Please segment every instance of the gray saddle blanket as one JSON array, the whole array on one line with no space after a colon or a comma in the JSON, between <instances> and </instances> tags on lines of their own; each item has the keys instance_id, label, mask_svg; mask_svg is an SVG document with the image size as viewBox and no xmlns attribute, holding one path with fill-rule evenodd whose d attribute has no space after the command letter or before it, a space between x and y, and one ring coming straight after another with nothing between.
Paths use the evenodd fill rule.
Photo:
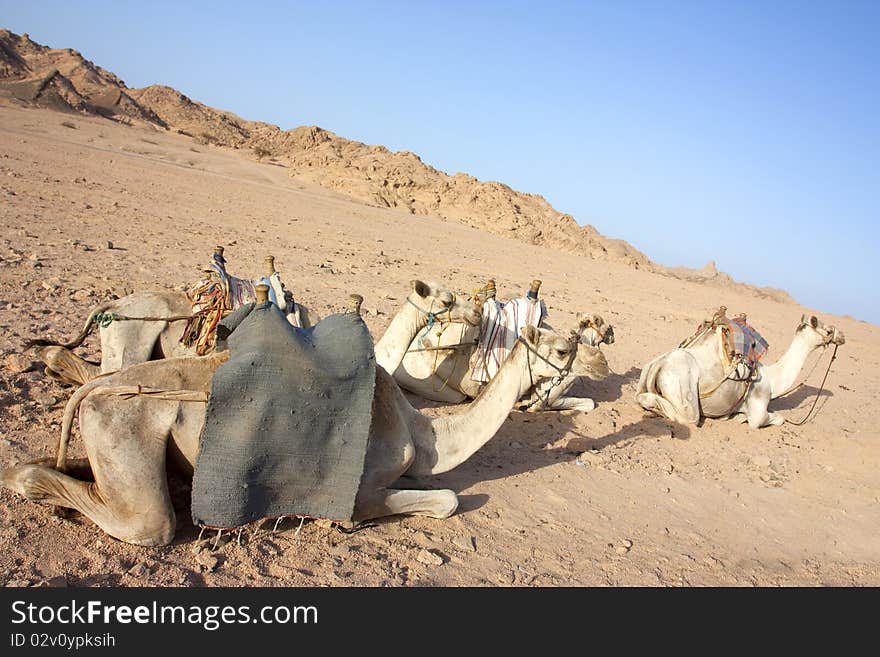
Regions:
<instances>
[{"instance_id":1,"label":"gray saddle blanket","mask_svg":"<svg viewBox=\"0 0 880 657\"><path fill-rule=\"evenodd\" d=\"M218 337L226 336L231 357L214 373L194 474L192 493L192 517L197 526L232 529L259 519L292 515L350 521L365 462L375 382L375 358L372 339L361 317L354 313L331 315L309 330L293 327L273 303L246 304L221 321Z\"/></svg>"}]
</instances>

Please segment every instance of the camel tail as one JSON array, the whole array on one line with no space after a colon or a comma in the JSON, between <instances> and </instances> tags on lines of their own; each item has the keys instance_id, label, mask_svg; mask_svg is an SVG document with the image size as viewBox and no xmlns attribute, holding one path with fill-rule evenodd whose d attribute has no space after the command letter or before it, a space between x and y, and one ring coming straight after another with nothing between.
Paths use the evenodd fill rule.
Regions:
<instances>
[{"instance_id":1,"label":"camel tail","mask_svg":"<svg viewBox=\"0 0 880 657\"><path fill-rule=\"evenodd\" d=\"M71 397L67 403L63 414L61 435L59 441L56 459L56 469L61 472L65 471L67 451L71 436L73 423L78 409L84 399L99 385L105 381L102 379L98 382L90 382L80 387Z\"/></svg>"},{"instance_id":2,"label":"camel tail","mask_svg":"<svg viewBox=\"0 0 880 657\"><path fill-rule=\"evenodd\" d=\"M94 330L96 314L105 312L112 307L114 302L110 301L99 305L92 310L80 334L72 341L66 344L46 338L40 338L28 340L25 344L25 349L29 349L42 346L59 346L71 350L81 345L88 335Z\"/></svg>"}]
</instances>

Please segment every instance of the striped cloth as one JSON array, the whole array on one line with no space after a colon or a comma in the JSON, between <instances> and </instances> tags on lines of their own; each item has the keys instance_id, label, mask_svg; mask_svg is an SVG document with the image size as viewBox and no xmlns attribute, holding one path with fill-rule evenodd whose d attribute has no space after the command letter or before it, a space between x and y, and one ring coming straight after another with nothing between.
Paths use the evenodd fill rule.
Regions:
<instances>
[{"instance_id":1,"label":"striped cloth","mask_svg":"<svg viewBox=\"0 0 880 657\"><path fill-rule=\"evenodd\" d=\"M505 303L490 298L483 304L481 329L478 343L471 360L472 379L482 383L488 382L496 373L514 346L522 328L527 325L540 327L547 313L544 301L525 298L518 298Z\"/></svg>"},{"instance_id":2,"label":"striped cloth","mask_svg":"<svg viewBox=\"0 0 880 657\"><path fill-rule=\"evenodd\" d=\"M742 356L752 368L759 361L769 348L768 342L752 327L747 322L745 316L738 316L731 319L729 324L730 330L728 337L734 355Z\"/></svg>"}]
</instances>

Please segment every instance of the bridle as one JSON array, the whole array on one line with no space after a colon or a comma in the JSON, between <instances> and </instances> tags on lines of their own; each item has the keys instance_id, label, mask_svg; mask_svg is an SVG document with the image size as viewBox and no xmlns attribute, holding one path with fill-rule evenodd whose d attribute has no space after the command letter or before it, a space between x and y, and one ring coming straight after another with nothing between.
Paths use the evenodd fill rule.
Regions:
<instances>
[{"instance_id":1,"label":"bridle","mask_svg":"<svg viewBox=\"0 0 880 657\"><path fill-rule=\"evenodd\" d=\"M407 297L406 301L420 312L427 317L427 325L423 337L427 335L433 327L436 321L443 322L439 315L448 314L447 322L451 322L451 310L455 302L455 297L453 294L453 300L449 307L436 312L433 311L433 306L435 302L432 298L431 306L428 311L421 308L408 297Z\"/></svg>"},{"instance_id":2,"label":"bridle","mask_svg":"<svg viewBox=\"0 0 880 657\"><path fill-rule=\"evenodd\" d=\"M535 349L522 336L518 336L517 341L522 343L526 348L530 352L559 373L551 379L551 385L546 389L546 393L543 400L538 394L535 399L522 409L527 410L539 402L543 402L545 408L549 403L550 393L556 387L560 385L571 372L571 367L577 353L577 344L570 339L568 342L571 347L569 357L564 367L561 368L546 358ZM530 389L535 388L535 384L531 364L531 360L527 357L527 363L530 381Z\"/></svg>"}]
</instances>

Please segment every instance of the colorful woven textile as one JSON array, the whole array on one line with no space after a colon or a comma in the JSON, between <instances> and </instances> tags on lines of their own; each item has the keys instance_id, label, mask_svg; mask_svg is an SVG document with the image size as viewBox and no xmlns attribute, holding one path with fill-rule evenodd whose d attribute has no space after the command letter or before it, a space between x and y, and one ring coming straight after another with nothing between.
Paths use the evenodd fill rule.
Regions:
<instances>
[{"instance_id":1,"label":"colorful woven textile","mask_svg":"<svg viewBox=\"0 0 880 657\"><path fill-rule=\"evenodd\" d=\"M522 328L527 325L540 327L547 313L544 301L525 298L518 298L505 303L490 298L483 304L481 329L478 344L472 357L472 379L484 383L488 382L496 373L514 346Z\"/></svg>"}]
</instances>

